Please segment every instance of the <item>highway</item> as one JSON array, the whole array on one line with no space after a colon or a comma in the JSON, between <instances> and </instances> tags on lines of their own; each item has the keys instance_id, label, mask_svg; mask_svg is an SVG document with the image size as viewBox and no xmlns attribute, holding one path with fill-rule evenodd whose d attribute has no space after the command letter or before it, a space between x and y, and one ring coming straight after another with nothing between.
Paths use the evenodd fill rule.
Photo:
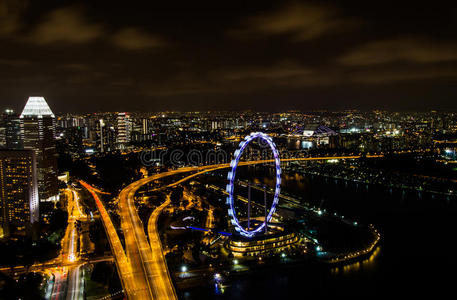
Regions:
<instances>
[{"instance_id":1,"label":"highway","mask_svg":"<svg viewBox=\"0 0 457 300\"><path fill-rule=\"evenodd\" d=\"M68 223L62 242L62 249L59 257L46 263L32 265L32 269L39 270L48 270L54 278L50 296L51 299L64 299L66 295L66 299L80 299L83 292L81 285L81 276L80 267L85 263L77 263L80 259L78 248L79 234L76 225L76 221L82 221L87 220L87 216L82 212L79 203L79 197L77 192L70 188L64 189L67 201Z\"/></svg>"},{"instance_id":2,"label":"highway","mask_svg":"<svg viewBox=\"0 0 457 300\"><path fill-rule=\"evenodd\" d=\"M72 189L71 191L72 197L70 197L68 202L69 212L69 228L71 225L71 233L69 246L68 253L68 263L79 262L79 252L77 251L78 245L79 235L75 225L77 220L82 221L87 220L87 216L82 212L79 203L79 197L76 191ZM85 263L84 263L73 266L68 267L67 281L67 295L66 299L72 300L75 299L81 299L84 291L82 283L83 282L81 268Z\"/></svg>"},{"instance_id":3,"label":"highway","mask_svg":"<svg viewBox=\"0 0 457 300\"><path fill-rule=\"evenodd\" d=\"M62 253L61 251L62 260L67 263L71 263L75 261L77 255L76 251L77 245L77 233L75 225L76 218L75 213L75 199L74 195L70 189L66 189L65 191L67 198L68 223L64 237L62 240Z\"/></svg>"},{"instance_id":4,"label":"highway","mask_svg":"<svg viewBox=\"0 0 457 300\"><path fill-rule=\"evenodd\" d=\"M119 201L121 217L121 225L124 232L127 254L129 260L135 264L132 267L138 280L138 284L137 288L142 292L141 299L177 299L176 293L173 286L162 252L160 240L157 232L157 243L151 248L146 237L143 224L140 219L137 212L134 201L134 195L139 188L152 180L171 175L170 173L176 173L174 171L159 174L146 178L142 179L131 184L122 191L119 196ZM155 210L159 210L157 216L164 207L168 205L169 199ZM155 224L151 226L155 229Z\"/></svg>"},{"instance_id":5,"label":"highway","mask_svg":"<svg viewBox=\"0 0 457 300\"><path fill-rule=\"evenodd\" d=\"M153 283L161 285L157 290L162 294L159 294L157 299L176 299L176 293L173 286L171 282L171 278L169 272L165 259L160 238L159 232L157 228L157 221L160 214L165 207L170 204L170 199L169 194L164 202L152 212L148 222L148 226L149 244L151 248L152 259L151 264L155 271L155 273L159 275L159 278L167 279L167 281L163 280L157 281Z\"/></svg>"},{"instance_id":6,"label":"highway","mask_svg":"<svg viewBox=\"0 0 457 300\"><path fill-rule=\"evenodd\" d=\"M15 266L14 268L6 267L0 268L0 272L9 273L13 273L20 274L32 272L46 272L47 270L66 267L70 267L78 265L78 262L70 263L63 263L61 259L54 259L44 263L36 263L29 267L25 266ZM87 260L87 263L95 263L105 261L112 261L115 259L111 256L103 256L93 259Z\"/></svg>"},{"instance_id":7,"label":"highway","mask_svg":"<svg viewBox=\"0 0 457 300\"><path fill-rule=\"evenodd\" d=\"M137 280L137 284L136 288L138 292L136 299L177 299L176 292L173 286L170 274L166 265L164 256L156 224L159 213L170 203L168 198L152 212L148 222L148 232L150 241L149 245L144 229L144 226L139 217L134 201L135 194L140 187L153 181L170 176L188 172L197 172L171 184L167 187L175 186L193 177L203 174L207 172L230 167L229 163L194 167L186 167L153 175L139 180L131 184L122 190L119 196L119 202L121 218L121 225L124 232L128 259L131 263L133 271ZM339 156L337 157L315 157L284 159L281 162L296 161L305 161L339 159L358 159L362 156ZM274 162L274 160L266 160L239 162L239 166ZM366 156L369 157L382 157L382 155Z\"/></svg>"},{"instance_id":8,"label":"highway","mask_svg":"<svg viewBox=\"0 0 457 300\"><path fill-rule=\"evenodd\" d=\"M125 253L121 242L114 226L109 215L100 199L96 192L96 189L93 188L88 184L83 181L80 181L80 184L88 190L92 195L95 201L101 217L110 245L116 264L118 271L119 277L127 295L134 299L136 292L136 288L135 279L133 275L130 263ZM129 235L125 233L125 231L124 234Z\"/></svg>"},{"instance_id":9,"label":"highway","mask_svg":"<svg viewBox=\"0 0 457 300\"><path fill-rule=\"evenodd\" d=\"M67 267L64 267L60 268L56 268L56 270L52 272L54 277L54 281L52 290L51 299L54 300L64 299L66 293L67 283L68 268Z\"/></svg>"},{"instance_id":10,"label":"highway","mask_svg":"<svg viewBox=\"0 0 457 300\"><path fill-rule=\"evenodd\" d=\"M93 196L102 219L115 260L121 282L124 288L125 294L129 299L177 299L177 297L164 256L157 226L157 220L161 212L170 202L169 196L152 212L147 225L147 230L149 238L149 242L135 206L134 197L139 188L155 180L178 174L190 172L194 173L166 186L170 187L178 185L196 176L209 172L230 167L230 164L218 164L198 167L186 167L157 174L139 180L131 184L122 190L119 196L119 210L121 218L121 225L125 238L126 252L123 248L114 226L97 193L104 193L82 181L80 182ZM66 258L62 265L78 261L76 232L74 224L67 229L64 241L64 250L62 256ZM70 299L77 299L81 293L78 283L80 276L78 265L70 266ZM87 218L80 209L76 193L72 191L73 200L69 201L69 212L71 212L69 223L74 223L77 218ZM58 296L54 299L61 299L62 283L66 284L67 271L63 271L57 276L52 295ZM362 156L342 156L338 157L320 157L283 159L282 162L297 161L339 159L356 159ZM240 166L274 162L274 160L260 160L256 161L240 162ZM370 157L382 157L379 155Z\"/></svg>"},{"instance_id":11,"label":"highway","mask_svg":"<svg viewBox=\"0 0 457 300\"><path fill-rule=\"evenodd\" d=\"M66 299L69 300L83 299L84 289L84 285L83 272L80 268L85 264L80 264L70 270L68 277L69 281L67 289L67 295Z\"/></svg>"},{"instance_id":12,"label":"highway","mask_svg":"<svg viewBox=\"0 0 457 300\"><path fill-rule=\"evenodd\" d=\"M157 220L164 208L170 204L170 199L168 195L163 203L159 203L149 218L147 226L147 238L144 225L140 219L135 204L135 193L143 186L156 180L175 175L193 172L188 176L180 179L166 187L176 186L192 178L211 171L229 168L230 164L219 164L195 167L185 167L153 175L134 182L123 189L119 195L119 211L121 218L121 227L124 234L126 247L125 251L110 217L98 195L103 192L80 180L80 184L90 192L94 199L103 222L125 294L128 299L177 299L177 297L165 259L157 225ZM69 213L68 225L62 243L62 251L60 257L47 263L33 265L32 269L51 270L55 277L50 299L63 299L66 295L68 299L80 299L84 293L82 283L82 264L78 249L78 240L79 235L75 225L77 220L87 220L87 216L80 210L78 193L71 189L66 189L68 204L67 208ZM341 159L357 159L363 156L339 156L337 157L314 157L282 159L281 162ZM258 160L238 163L242 166L274 162L274 160ZM211 211L207 218L208 225L213 222ZM373 158L382 157L382 155L373 155L366 158ZM160 188L152 188L148 191L158 190ZM14 270L18 270L24 266L19 266ZM57 264L61 268L54 268Z\"/></svg>"}]
</instances>

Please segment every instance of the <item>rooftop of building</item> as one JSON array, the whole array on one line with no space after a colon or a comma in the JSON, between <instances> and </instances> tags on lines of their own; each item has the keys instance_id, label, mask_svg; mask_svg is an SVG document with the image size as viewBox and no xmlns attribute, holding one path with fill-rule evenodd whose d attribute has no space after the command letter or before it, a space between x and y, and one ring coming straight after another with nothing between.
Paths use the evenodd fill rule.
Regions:
<instances>
[{"instance_id":1,"label":"rooftop of building","mask_svg":"<svg viewBox=\"0 0 457 300\"><path fill-rule=\"evenodd\" d=\"M25 117L26 116L35 116L40 118L44 116L48 116L55 117L55 116L46 101L44 97L29 97L20 117L21 118Z\"/></svg>"}]
</instances>

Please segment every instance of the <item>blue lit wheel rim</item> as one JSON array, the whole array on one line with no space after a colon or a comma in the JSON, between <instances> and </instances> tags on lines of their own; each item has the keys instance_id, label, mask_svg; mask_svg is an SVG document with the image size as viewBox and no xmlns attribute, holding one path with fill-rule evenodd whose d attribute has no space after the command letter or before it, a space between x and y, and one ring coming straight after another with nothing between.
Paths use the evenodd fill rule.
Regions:
<instances>
[{"instance_id":1,"label":"blue lit wheel rim","mask_svg":"<svg viewBox=\"0 0 457 300\"><path fill-rule=\"evenodd\" d=\"M266 134L259 132L255 132L245 137L244 141L239 144L239 148L234 152L234 159L230 162L231 170L228 174L229 185L228 183L226 189L228 194L227 203L229 205L228 214L231 218L231 223L235 226L235 230L244 236L251 237L263 230L272 217L276 209L279 199L281 179L281 173L279 153L276 148L276 146L271 137ZM249 143L256 138L263 139L270 147L274 156L276 175L275 191L272 205L266 219L263 223L253 230L247 230L242 227L236 215L233 193L234 193L234 183L236 171L239 161L244 150Z\"/></svg>"}]
</instances>

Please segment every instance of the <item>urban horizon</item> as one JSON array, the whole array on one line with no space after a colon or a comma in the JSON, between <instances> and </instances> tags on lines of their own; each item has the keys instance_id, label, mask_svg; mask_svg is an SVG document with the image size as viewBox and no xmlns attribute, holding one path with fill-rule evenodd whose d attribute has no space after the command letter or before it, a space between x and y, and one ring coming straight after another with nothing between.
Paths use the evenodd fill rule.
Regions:
<instances>
[{"instance_id":1,"label":"urban horizon","mask_svg":"<svg viewBox=\"0 0 457 300\"><path fill-rule=\"evenodd\" d=\"M400 109L396 109L389 107L376 106L368 107L362 107L347 105L347 107L337 109L329 107L311 107L306 109L290 107L286 109L268 109L264 110L255 108L219 109L215 108L194 110L190 109L166 109L162 110L146 109L131 109L121 108L114 110L98 110L92 111L89 109L83 109L75 111L56 110L56 114L60 116L67 114L73 114L77 115L90 114L116 113L118 112L141 113L159 114L162 113L203 113L218 112L222 113L226 112L241 113L253 112L264 113L276 113L299 112L303 113L310 112L340 112L357 111L364 112L381 111L405 113L411 113L418 112L422 113L429 112L457 112L457 109L453 106L446 108L431 106L418 109L413 106L407 107ZM2 106L3 110L11 109L14 111L20 111L22 106L26 103L28 96L20 100L15 101L10 104L5 104ZM45 95L44 98L48 99Z\"/></svg>"},{"instance_id":2,"label":"urban horizon","mask_svg":"<svg viewBox=\"0 0 457 300\"><path fill-rule=\"evenodd\" d=\"M330 274L326 284L339 286L338 274L381 276L375 281L364 281L368 288L379 281L390 286L389 270L363 271L379 267L381 261L391 267L397 260L379 252L392 251L391 239L408 247L401 234L391 231L388 220L399 211L383 202L386 198L399 203L416 199L407 210L427 213L431 204L437 211L435 223L442 217L442 205L453 212L457 191L455 184L457 131L457 113L435 111L407 113L357 110L271 113L265 112L195 112L54 114L44 97L29 97L20 115L9 108L3 112L0 128L1 237L0 244L6 256L0 263L5 285L4 295L61 299L83 299L89 296L140 299L215 298L236 293L231 285L245 284L254 286L259 283L248 274L271 274L265 279L275 286L285 275L280 269L312 268L314 272ZM300 293L300 285L292 284L280 292L295 297ZM405 212L401 217L419 226L413 214ZM240 299L259 292L246 286ZM356 277L345 287L351 289L361 281ZM21 285L33 286L27 294L19 291ZM320 289L315 292L336 295L333 290ZM380 217L383 210L389 210L389 218ZM345 205L337 203L342 194ZM446 224L454 222L451 214Z\"/></svg>"},{"instance_id":3,"label":"urban horizon","mask_svg":"<svg viewBox=\"0 0 457 300\"><path fill-rule=\"evenodd\" d=\"M447 298L456 285L450 273L457 267L457 245L453 240L457 226L457 6L440 3L323 0L249 1L214 2L206 0L182 3L146 2L0 0L0 299L98 300L102 299L213 300L398 297L403 298Z\"/></svg>"}]
</instances>

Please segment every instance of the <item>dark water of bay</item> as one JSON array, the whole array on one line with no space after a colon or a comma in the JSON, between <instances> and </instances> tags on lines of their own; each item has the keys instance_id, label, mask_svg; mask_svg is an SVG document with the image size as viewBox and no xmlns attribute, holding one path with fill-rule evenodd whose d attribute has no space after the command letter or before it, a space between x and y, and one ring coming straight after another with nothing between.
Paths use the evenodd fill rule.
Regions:
<instances>
[{"instance_id":1,"label":"dark water of bay","mask_svg":"<svg viewBox=\"0 0 457 300\"><path fill-rule=\"evenodd\" d=\"M180 299L303 299L311 297L408 297L425 296L440 298L453 293L457 276L457 243L455 242L457 230L457 199L417 192L349 182L316 176L295 174L291 176L282 174L282 191L302 197L304 201L339 213L365 224L373 223L382 233L382 240L376 255L369 261L336 270L324 265L314 264L304 264L269 268L260 272L243 275L228 280L223 293L217 294L213 285L179 291Z\"/></svg>"}]
</instances>

